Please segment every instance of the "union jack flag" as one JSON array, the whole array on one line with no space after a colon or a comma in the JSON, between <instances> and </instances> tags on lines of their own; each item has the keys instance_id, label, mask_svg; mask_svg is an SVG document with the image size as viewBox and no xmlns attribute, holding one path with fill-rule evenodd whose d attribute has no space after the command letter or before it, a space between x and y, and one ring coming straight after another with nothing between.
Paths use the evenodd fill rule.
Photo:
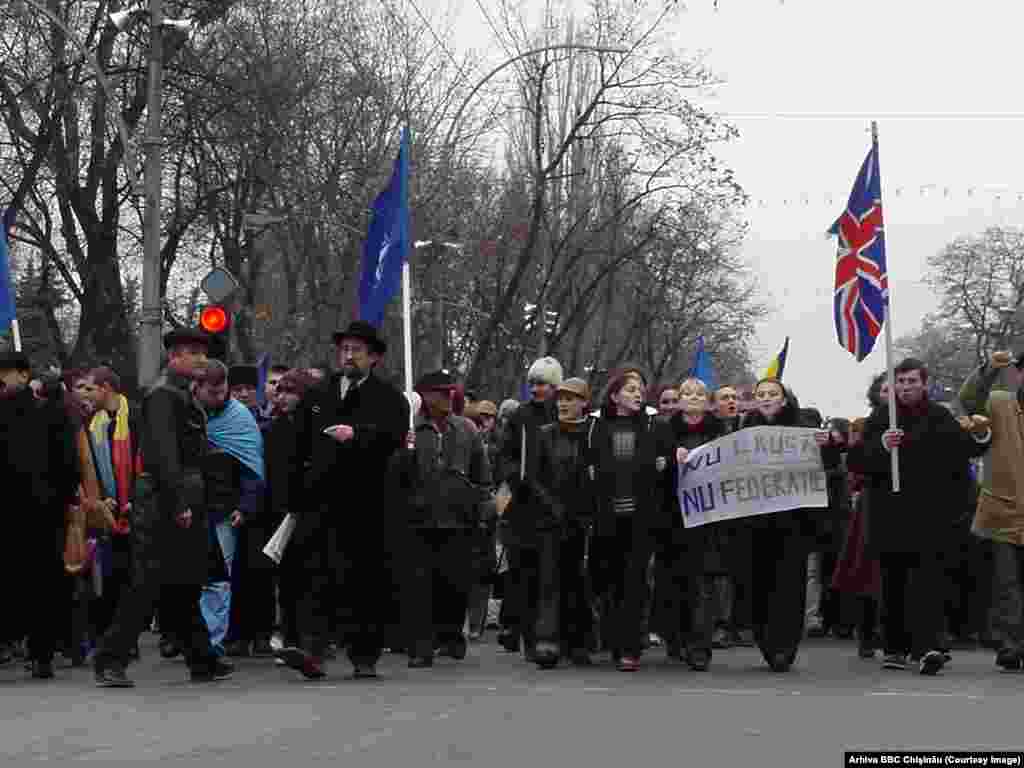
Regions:
<instances>
[{"instance_id":1,"label":"union jack flag","mask_svg":"<svg viewBox=\"0 0 1024 768\"><path fill-rule=\"evenodd\" d=\"M839 238L834 294L834 316L839 343L860 361L870 353L885 321L889 297L884 235L879 164L878 143L874 141L856 179L845 211L830 228L829 233Z\"/></svg>"}]
</instances>

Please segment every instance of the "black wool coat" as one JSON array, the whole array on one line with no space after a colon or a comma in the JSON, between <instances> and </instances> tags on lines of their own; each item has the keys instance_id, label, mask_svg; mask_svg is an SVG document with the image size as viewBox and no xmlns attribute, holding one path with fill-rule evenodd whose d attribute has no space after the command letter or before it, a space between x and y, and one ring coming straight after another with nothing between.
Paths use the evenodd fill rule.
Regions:
<instances>
[{"instance_id":1,"label":"black wool coat","mask_svg":"<svg viewBox=\"0 0 1024 768\"><path fill-rule=\"evenodd\" d=\"M19 573L18 563L53 558L62 552L66 507L74 500L80 480L74 430L62 405L58 403L37 403L30 388L26 387L15 395L0 399L0 481L12 500L5 505L5 529L10 546L4 556L5 564L13 569L10 573Z\"/></svg>"},{"instance_id":2,"label":"black wool coat","mask_svg":"<svg viewBox=\"0 0 1024 768\"><path fill-rule=\"evenodd\" d=\"M867 489L866 548L871 554L896 553L946 554L952 545L957 519L961 516L971 480L968 467L969 460L984 453L989 445L979 443L962 428L950 412L940 405L928 402L924 408L911 412L897 407L897 426L905 432L904 442L898 453L901 490L898 494L892 492L891 456L882 443L882 435L889 427L889 407L877 408L869 417L865 426L863 442L848 449L847 468L863 475Z\"/></svg>"},{"instance_id":3,"label":"black wool coat","mask_svg":"<svg viewBox=\"0 0 1024 768\"><path fill-rule=\"evenodd\" d=\"M141 410L140 440L143 471L136 479L135 523L133 527L136 557L145 561L145 567L156 571L164 583L176 585L204 585L208 578L208 556L210 543L202 468L208 446L205 413L189 392L189 381L168 371L145 393ZM192 510L192 522L189 528L179 527L176 518L186 510Z\"/></svg>"},{"instance_id":4,"label":"black wool coat","mask_svg":"<svg viewBox=\"0 0 1024 768\"><path fill-rule=\"evenodd\" d=\"M342 401L340 395L340 374L336 373L308 392L297 409L292 489L302 488L289 499L290 510L298 515L298 523L284 556L308 570L323 570L334 566L331 561L337 554L324 542L337 541L340 549L354 548L357 552L386 543L397 522L398 513L388 504L380 505L379 500L388 497L392 456L403 443L409 428L409 404L403 393L372 373ZM341 424L354 427L354 439L342 444L322 433L325 428Z\"/></svg>"}]
</instances>

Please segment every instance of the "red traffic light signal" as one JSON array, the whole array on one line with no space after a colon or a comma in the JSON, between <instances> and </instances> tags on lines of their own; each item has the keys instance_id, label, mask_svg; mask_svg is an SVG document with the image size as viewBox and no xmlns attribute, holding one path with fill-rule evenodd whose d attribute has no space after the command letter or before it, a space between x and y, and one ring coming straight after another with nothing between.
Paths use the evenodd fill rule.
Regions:
<instances>
[{"instance_id":1,"label":"red traffic light signal","mask_svg":"<svg viewBox=\"0 0 1024 768\"><path fill-rule=\"evenodd\" d=\"M230 316L223 306L216 305L210 305L202 308L200 312L199 323L201 328L206 332L212 334L220 334L227 330L230 324Z\"/></svg>"}]
</instances>

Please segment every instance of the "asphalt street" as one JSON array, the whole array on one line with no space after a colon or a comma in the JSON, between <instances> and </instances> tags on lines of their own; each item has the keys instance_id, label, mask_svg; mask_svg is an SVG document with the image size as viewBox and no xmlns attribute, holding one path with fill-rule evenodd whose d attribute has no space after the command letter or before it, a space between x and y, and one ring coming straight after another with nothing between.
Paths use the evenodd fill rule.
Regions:
<instances>
[{"instance_id":1,"label":"asphalt street","mask_svg":"<svg viewBox=\"0 0 1024 768\"><path fill-rule=\"evenodd\" d=\"M328 765L388 767L446 765L524 768L528 766L842 766L844 749L1024 749L1024 675L997 671L990 651L956 651L951 665L935 678L882 670L879 663L857 659L852 642L828 640L807 642L790 674L770 673L754 649L717 650L709 673L667 664L661 651L648 653L638 674L618 673L607 660L590 669L565 667L543 672L490 644L472 646L466 661L440 660L433 669L408 670L403 656L384 656L379 681L352 681L345 660L333 661L327 681L311 683L265 659L241 659L234 680L200 686L188 684L182 662L160 660L152 634L143 636L143 660L130 669L139 686L133 690L102 691L93 686L90 668L59 668L56 681L32 681L19 664L0 667L0 763L14 765L89 761L101 765L155 761L238 767Z\"/></svg>"}]
</instances>

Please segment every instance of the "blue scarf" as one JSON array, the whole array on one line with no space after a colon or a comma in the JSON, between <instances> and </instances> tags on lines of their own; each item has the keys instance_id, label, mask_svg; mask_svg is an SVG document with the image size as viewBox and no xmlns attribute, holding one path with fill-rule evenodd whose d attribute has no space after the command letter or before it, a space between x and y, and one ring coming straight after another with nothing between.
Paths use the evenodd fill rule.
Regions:
<instances>
[{"instance_id":1,"label":"blue scarf","mask_svg":"<svg viewBox=\"0 0 1024 768\"><path fill-rule=\"evenodd\" d=\"M211 445L230 454L260 478L264 480L263 440L255 419L249 409L233 399L229 399L221 412L209 417L207 426L208 432L208 439Z\"/></svg>"}]
</instances>

